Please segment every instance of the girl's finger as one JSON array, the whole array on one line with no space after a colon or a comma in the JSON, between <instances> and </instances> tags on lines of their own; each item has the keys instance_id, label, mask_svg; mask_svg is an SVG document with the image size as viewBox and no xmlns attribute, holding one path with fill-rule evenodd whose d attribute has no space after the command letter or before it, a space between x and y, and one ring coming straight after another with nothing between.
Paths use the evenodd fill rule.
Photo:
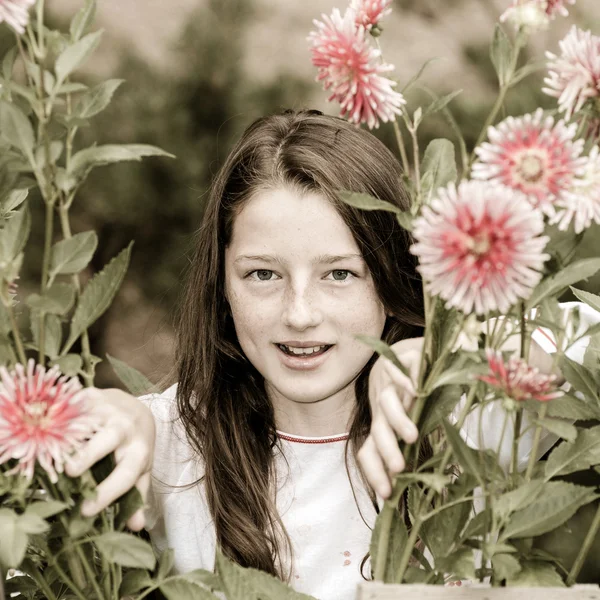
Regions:
<instances>
[{"instance_id":1,"label":"girl's finger","mask_svg":"<svg viewBox=\"0 0 600 600\"><path fill-rule=\"evenodd\" d=\"M92 516L98 513L136 485L138 481L145 472L146 459L138 453L130 452L123 455L121 460L107 478L100 483L96 489L96 497L85 501L82 506L81 513L85 516Z\"/></svg>"},{"instance_id":2,"label":"girl's finger","mask_svg":"<svg viewBox=\"0 0 600 600\"><path fill-rule=\"evenodd\" d=\"M125 438L125 433L121 427L112 424L101 429L96 433L92 437L86 444L82 446L76 454L68 459L66 463L66 473L71 477L77 477L107 455L114 451L117 447L121 445Z\"/></svg>"},{"instance_id":3,"label":"girl's finger","mask_svg":"<svg viewBox=\"0 0 600 600\"><path fill-rule=\"evenodd\" d=\"M393 388L387 387L382 392L379 404L383 415L396 434L407 443L414 443L418 436L418 430L414 424L407 415L402 404Z\"/></svg>"},{"instance_id":4,"label":"girl's finger","mask_svg":"<svg viewBox=\"0 0 600 600\"><path fill-rule=\"evenodd\" d=\"M396 385L411 395L415 397L416 393L414 382L395 366L392 362L387 359L384 359L383 364L386 373L394 383ZM411 375L413 375L412 370L410 368Z\"/></svg>"},{"instance_id":5,"label":"girl's finger","mask_svg":"<svg viewBox=\"0 0 600 600\"><path fill-rule=\"evenodd\" d=\"M377 450L389 472L393 474L401 472L405 466L405 461L398 445L398 439L385 417L378 417L373 421L370 434L374 441Z\"/></svg>"},{"instance_id":6,"label":"girl's finger","mask_svg":"<svg viewBox=\"0 0 600 600\"><path fill-rule=\"evenodd\" d=\"M132 531L139 531L145 526L144 508L141 508L133 514L127 522L127 527ZM145 503L147 498L151 480L151 473L146 471L140 478L136 486L138 489Z\"/></svg>"},{"instance_id":7,"label":"girl's finger","mask_svg":"<svg viewBox=\"0 0 600 600\"><path fill-rule=\"evenodd\" d=\"M391 482L381 458L376 448L375 443L370 434L358 452L358 459L363 472L368 482L378 495L386 500L392 493Z\"/></svg>"}]
</instances>

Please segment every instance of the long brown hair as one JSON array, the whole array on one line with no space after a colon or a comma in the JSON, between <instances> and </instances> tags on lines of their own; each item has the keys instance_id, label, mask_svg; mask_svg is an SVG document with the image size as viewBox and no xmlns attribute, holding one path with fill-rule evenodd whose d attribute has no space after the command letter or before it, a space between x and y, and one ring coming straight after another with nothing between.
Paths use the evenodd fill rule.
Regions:
<instances>
[{"instance_id":1,"label":"long brown hair","mask_svg":"<svg viewBox=\"0 0 600 600\"><path fill-rule=\"evenodd\" d=\"M291 551L289 539L278 515L272 491L274 472L273 449L277 441L273 408L265 391L264 380L240 349L224 292L224 255L231 238L234 219L249 198L258 191L280 187L321 193L333 203L352 233L373 277L375 287L388 315L382 338L389 343L420 335L423 322L421 282L415 268L417 263L409 252L410 235L399 226L392 212L358 210L341 202L336 194L340 189L368 193L407 210L409 201L402 182L402 169L392 153L371 134L339 119L313 111L290 112L262 118L250 125L230 153L213 182L202 224L197 233L178 321L177 368L178 381L177 400L179 413L189 440L205 465L204 481L209 508L214 521L217 542L223 553L243 566L256 568L288 580L282 560L284 541ZM371 416L367 391L369 372L377 356L373 356L355 380L356 398L346 450L347 465L349 449L354 457L370 430Z\"/></svg>"}]
</instances>

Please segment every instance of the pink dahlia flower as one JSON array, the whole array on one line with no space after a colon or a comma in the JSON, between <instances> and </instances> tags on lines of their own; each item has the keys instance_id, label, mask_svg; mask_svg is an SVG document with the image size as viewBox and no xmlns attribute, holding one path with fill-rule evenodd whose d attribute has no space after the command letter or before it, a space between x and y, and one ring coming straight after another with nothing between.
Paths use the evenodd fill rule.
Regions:
<instances>
[{"instance_id":1,"label":"pink dahlia flower","mask_svg":"<svg viewBox=\"0 0 600 600\"><path fill-rule=\"evenodd\" d=\"M350 5L355 14L355 22L357 26L362 26L369 30L377 25L381 20L392 12L391 6L392 0L352 0Z\"/></svg>"},{"instance_id":2,"label":"pink dahlia flower","mask_svg":"<svg viewBox=\"0 0 600 600\"><path fill-rule=\"evenodd\" d=\"M414 222L414 236L417 243L411 247L411 252L419 257L419 268L429 292L446 300L448 308L454 307L465 313L485 314L498 310L505 314L519 299L527 298L540 280L542 266L549 256L543 252L549 238L540 235L544 230L543 215L528 204L522 194L498 184L476 181L464 181L457 188L453 185L438 190L438 195Z\"/></svg>"},{"instance_id":3,"label":"pink dahlia flower","mask_svg":"<svg viewBox=\"0 0 600 600\"><path fill-rule=\"evenodd\" d=\"M36 0L0 0L0 23L4 21L17 32L23 34L29 19L29 8L34 4Z\"/></svg>"},{"instance_id":4,"label":"pink dahlia flower","mask_svg":"<svg viewBox=\"0 0 600 600\"><path fill-rule=\"evenodd\" d=\"M572 222L575 233L579 233L591 226L592 223L600 224L600 150L599 146L594 146L586 160L586 164L582 176L576 178L571 193L560 204L556 214L550 223L558 223L559 230L566 230Z\"/></svg>"},{"instance_id":5,"label":"pink dahlia flower","mask_svg":"<svg viewBox=\"0 0 600 600\"><path fill-rule=\"evenodd\" d=\"M61 377L58 367L47 370L30 359L26 371L22 364L17 364L12 372L0 366L0 465L11 459L17 459L18 464L12 472L21 472L30 480L33 476L36 460L48 474L52 482L58 481L57 473L63 472L63 465L68 454L92 434L94 430L94 420L86 408L84 401L84 393L78 380L74 378Z\"/></svg>"},{"instance_id":6,"label":"pink dahlia flower","mask_svg":"<svg viewBox=\"0 0 600 600\"><path fill-rule=\"evenodd\" d=\"M393 71L393 66L379 62L380 52L369 44L365 27L355 25L355 12L349 7L343 17L337 8L330 17L323 15L323 22L315 20L316 30L309 35L313 63L318 69L317 81L323 81L324 89L332 91L328 101L336 100L340 103L342 116L347 117L350 122L367 124L369 128L377 128L380 121L386 122L395 120L405 102L403 96L392 88L397 84L381 74Z\"/></svg>"},{"instance_id":7,"label":"pink dahlia flower","mask_svg":"<svg viewBox=\"0 0 600 600\"><path fill-rule=\"evenodd\" d=\"M490 370L488 375L478 377L478 379L499 390L507 397L516 401L523 401L531 399L543 402L557 398L563 395L562 391L556 388L556 376L543 374L536 368L531 367L524 360L514 357L505 362L501 353L487 348L486 353Z\"/></svg>"},{"instance_id":8,"label":"pink dahlia flower","mask_svg":"<svg viewBox=\"0 0 600 600\"><path fill-rule=\"evenodd\" d=\"M573 140L576 134L576 124L567 125L561 120L554 124L553 117L544 117L543 109L539 109L534 113L519 118L509 117L495 127L490 127L488 131L489 142L485 142L475 150L479 160L473 167L472 178L497 182L525 194L532 205L540 208L549 215L554 215L554 204L564 198L572 187L575 177L581 173L585 160L580 156L583 148L584 140Z\"/></svg>"},{"instance_id":9,"label":"pink dahlia flower","mask_svg":"<svg viewBox=\"0 0 600 600\"><path fill-rule=\"evenodd\" d=\"M568 120L574 113L579 111L589 99L600 97L600 37L592 34L591 31L584 31L573 26L567 35L559 44L561 52L560 56L547 52L549 75L544 81L547 87L542 89L545 93L558 99L559 110L565 113Z\"/></svg>"}]
</instances>

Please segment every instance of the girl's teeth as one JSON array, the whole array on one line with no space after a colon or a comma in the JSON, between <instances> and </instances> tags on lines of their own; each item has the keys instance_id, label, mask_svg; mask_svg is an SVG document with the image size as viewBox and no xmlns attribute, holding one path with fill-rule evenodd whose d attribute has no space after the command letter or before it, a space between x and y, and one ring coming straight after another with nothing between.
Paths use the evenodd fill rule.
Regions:
<instances>
[{"instance_id":1,"label":"girl's teeth","mask_svg":"<svg viewBox=\"0 0 600 600\"><path fill-rule=\"evenodd\" d=\"M298 355L311 355L320 351L324 349L327 346L321 346L310 348L294 348L284 345L280 345L284 350L291 354Z\"/></svg>"}]
</instances>

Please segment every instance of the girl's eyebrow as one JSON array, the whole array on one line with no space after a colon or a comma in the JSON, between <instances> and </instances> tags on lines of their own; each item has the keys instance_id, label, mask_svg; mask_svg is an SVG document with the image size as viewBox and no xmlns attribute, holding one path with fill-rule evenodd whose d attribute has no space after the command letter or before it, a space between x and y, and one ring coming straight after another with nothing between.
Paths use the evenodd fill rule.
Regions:
<instances>
[{"instance_id":1,"label":"girl's eyebrow","mask_svg":"<svg viewBox=\"0 0 600 600\"><path fill-rule=\"evenodd\" d=\"M363 260L362 255L354 253L338 255L320 255L311 261L312 264L330 264L345 260L354 259ZM265 262L271 262L280 264L284 264L285 260L277 256L265 254L266 255L242 255L236 258L234 262L235 263L246 261L257 260Z\"/></svg>"}]
</instances>

